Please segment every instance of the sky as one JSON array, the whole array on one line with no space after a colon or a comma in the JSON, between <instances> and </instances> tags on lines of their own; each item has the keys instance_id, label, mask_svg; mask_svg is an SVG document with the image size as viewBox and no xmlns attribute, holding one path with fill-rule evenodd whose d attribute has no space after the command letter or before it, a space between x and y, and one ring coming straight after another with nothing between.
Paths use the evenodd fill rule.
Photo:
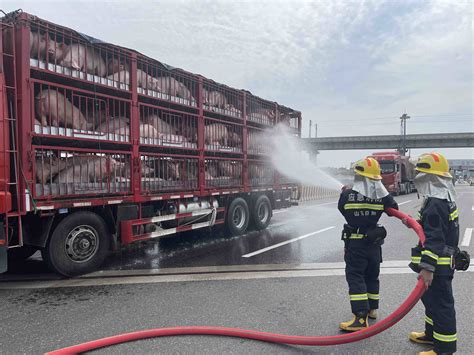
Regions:
<instances>
[{"instance_id":1,"label":"sky","mask_svg":"<svg viewBox=\"0 0 474 355\"><path fill-rule=\"evenodd\" d=\"M44 1L0 0L0 8L8 12L18 8L47 20L64 25L105 41L132 48L165 63L191 71L236 88L248 90L257 95L301 111L303 116L303 137L308 137L309 121L317 124L319 136L350 136L400 134L400 116L405 112L412 116L407 125L407 133L473 132L473 5L471 1L404 1L400 0L354 1L349 0L291 1L256 1L192 0L140 1L139 7L136 1ZM322 166L344 167L373 151L330 151L319 154L318 164ZM449 158L474 158L474 149L437 149ZM425 150L412 150L411 155L416 156Z\"/></svg>"}]
</instances>

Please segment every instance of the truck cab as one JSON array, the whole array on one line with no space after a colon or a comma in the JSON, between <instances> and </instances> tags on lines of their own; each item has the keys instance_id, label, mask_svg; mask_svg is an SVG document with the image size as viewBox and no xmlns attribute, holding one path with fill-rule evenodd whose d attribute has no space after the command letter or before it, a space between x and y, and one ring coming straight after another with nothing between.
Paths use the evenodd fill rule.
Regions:
<instances>
[{"instance_id":1,"label":"truck cab","mask_svg":"<svg viewBox=\"0 0 474 355\"><path fill-rule=\"evenodd\" d=\"M372 157L379 162L381 168L382 184L386 187L387 191L394 195L407 194L414 191L413 179L414 175L414 165L410 162L409 157L400 155L398 152L378 152L372 154Z\"/></svg>"}]
</instances>

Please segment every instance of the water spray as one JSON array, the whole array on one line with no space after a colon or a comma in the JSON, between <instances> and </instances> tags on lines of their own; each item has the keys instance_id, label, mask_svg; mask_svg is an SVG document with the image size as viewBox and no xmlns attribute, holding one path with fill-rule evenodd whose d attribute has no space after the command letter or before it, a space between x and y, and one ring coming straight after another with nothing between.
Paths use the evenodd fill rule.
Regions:
<instances>
[{"instance_id":1,"label":"water spray","mask_svg":"<svg viewBox=\"0 0 474 355\"><path fill-rule=\"evenodd\" d=\"M279 173L306 186L323 187L335 190L341 190L343 184L319 168L310 160L309 155L304 149L300 139L289 132L285 126L281 125L277 125L269 132L265 136L268 142L264 142L271 147L271 157L273 165Z\"/></svg>"}]
</instances>

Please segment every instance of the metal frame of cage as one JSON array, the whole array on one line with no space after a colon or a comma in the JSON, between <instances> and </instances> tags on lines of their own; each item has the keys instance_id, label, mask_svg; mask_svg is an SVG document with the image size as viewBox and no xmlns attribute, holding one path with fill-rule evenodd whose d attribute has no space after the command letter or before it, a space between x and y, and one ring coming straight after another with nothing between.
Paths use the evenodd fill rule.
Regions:
<instances>
[{"instance_id":1,"label":"metal frame of cage","mask_svg":"<svg viewBox=\"0 0 474 355\"><path fill-rule=\"evenodd\" d=\"M16 50L15 71L12 62L6 70L17 73L17 101L22 103L17 110L18 133L16 137L20 146L18 163L23 176L19 182L20 202L18 209L24 212L29 199L28 195L29 185L35 180L32 153L36 150L49 146L62 150L112 151L130 156L132 168L130 178L131 189L120 200L137 202L147 201L154 196L143 194L141 187L141 177L138 168L141 154L157 154L198 160L198 187L193 192L195 196L207 196L218 193L249 192L247 154L253 154L249 151L246 137L249 131L264 126L277 123L276 117L281 109L276 103L261 99L247 92L230 88L207 79L178 69L172 69L154 60L133 51L109 44L96 44L90 45L105 53L109 53L112 61L117 59L118 65L130 70L128 88L107 85L100 81L88 80L87 76L70 76L53 70L31 66L30 45L29 38L31 25L52 35L57 42L66 43L70 40L86 40L75 31L39 19L23 12L13 27L12 41ZM122 142L112 139L98 139L94 135L67 137L51 135L35 132L34 121L35 114L34 99L34 84L42 83L74 92L83 97L123 102L130 106L130 136L128 141ZM152 107L167 113L189 117L197 131L197 145L183 147L148 144L140 141L140 107ZM143 70L151 79L160 73L185 84L194 99L188 102L167 100L138 91L137 69ZM242 131L242 151L214 151L205 149L204 132L206 122L219 122ZM210 160L235 161L242 165L239 179L233 179L236 183L228 184L206 183L205 174L205 162ZM206 88L215 88L226 95L230 101L241 107L242 117L235 117L224 112L213 112L205 110L202 98ZM273 111L268 122L260 122L253 120L254 109L260 107ZM119 199L96 194L88 202L93 205L103 203L108 200L112 203ZM63 196L49 196L55 207L71 205L70 201L63 200ZM179 194L175 192L170 196L167 191L153 191L155 195L166 199ZM275 179L274 189L285 188L280 184L286 181ZM80 201L84 195L67 195ZM301 127L301 115L298 111L298 127ZM220 156L208 156L211 152Z\"/></svg>"}]
</instances>

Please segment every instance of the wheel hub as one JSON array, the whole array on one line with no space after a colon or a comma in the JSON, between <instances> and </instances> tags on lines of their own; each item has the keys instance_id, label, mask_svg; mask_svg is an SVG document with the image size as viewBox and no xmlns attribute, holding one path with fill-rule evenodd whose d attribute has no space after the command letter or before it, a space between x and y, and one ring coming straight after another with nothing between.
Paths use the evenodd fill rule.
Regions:
<instances>
[{"instance_id":1,"label":"wheel hub","mask_svg":"<svg viewBox=\"0 0 474 355\"><path fill-rule=\"evenodd\" d=\"M245 212L242 206L237 206L234 210L232 219L235 227L240 229L241 228L244 226L245 222Z\"/></svg>"},{"instance_id":2,"label":"wheel hub","mask_svg":"<svg viewBox=\"0 0 474 355\"><path fill-rule=\"evenodd\" d=\"M264 223L267 221L269 215L269 211L268 207L265 203L261 203L258 207L258 217L261 222Z\"/></svg>"},{"instance_id":3,"label":"wheel hub","mask_svg":"<svg viewBox=\"0 0 474 355\"><path fill-rule=\"evenodd\" d=\"M85 262L91 259L96 253L98 249L99 240L98 235L94 228L90 226L78 226L71 231L68 235L65 242L65 249L66 253L71 260L77 262Z\"/></svg>"}]
</instances>

